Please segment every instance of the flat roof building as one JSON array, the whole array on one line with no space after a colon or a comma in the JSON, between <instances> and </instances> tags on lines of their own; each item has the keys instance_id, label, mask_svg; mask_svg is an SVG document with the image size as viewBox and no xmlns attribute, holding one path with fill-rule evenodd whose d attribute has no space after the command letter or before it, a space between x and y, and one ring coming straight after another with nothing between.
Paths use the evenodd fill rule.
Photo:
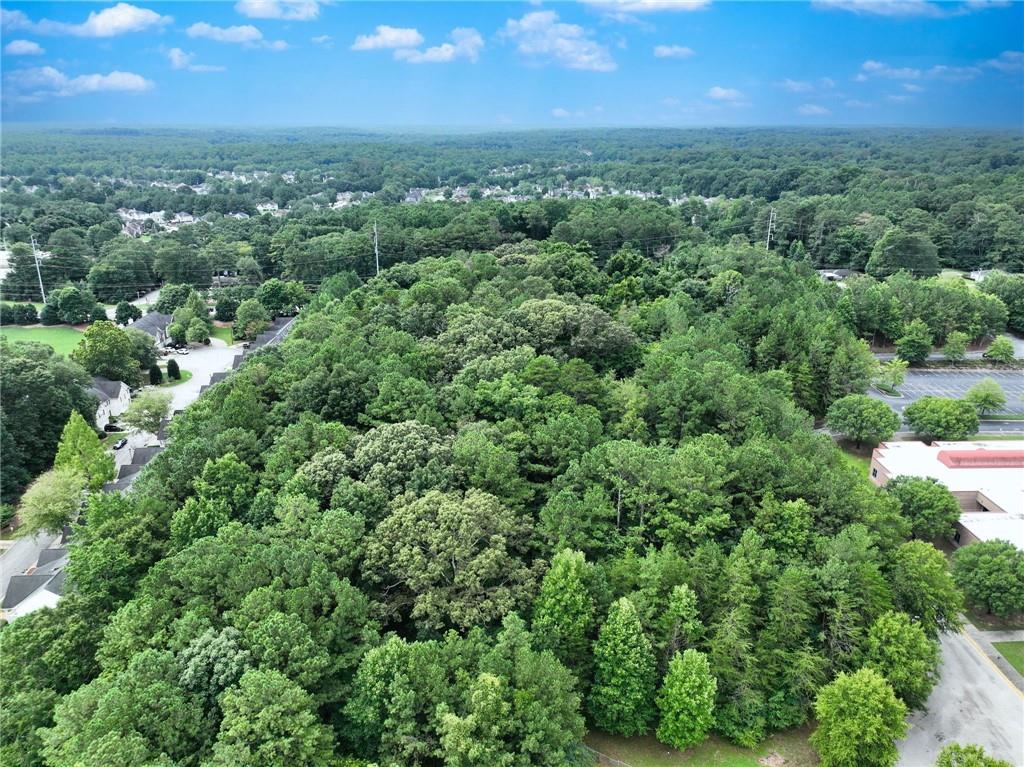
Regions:
<instances>
[{"instance_id":1,"label":"flat roof building","mask_svg":"<svg viewBox=\"0 0 1024 767\"><path fill-rule=\"evenodd\" d=\"M930 445L914 441L881 443L873 452L869 476L880 487L896 476L931 477L946 486L959 501L962 511L954 541L963 544L980 540L1003 539L1024 550L1024 440L1002 441L979 441L966 442L934 442Z\"/></svg>"}]
</instances>

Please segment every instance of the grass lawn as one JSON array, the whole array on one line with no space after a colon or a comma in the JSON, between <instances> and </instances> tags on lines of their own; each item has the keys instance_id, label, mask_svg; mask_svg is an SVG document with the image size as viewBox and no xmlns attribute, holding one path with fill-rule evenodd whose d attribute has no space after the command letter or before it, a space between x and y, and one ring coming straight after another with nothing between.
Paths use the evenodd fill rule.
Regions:
<instances>
[{"instance_id":1,"label":"grass lawn","mask_svg":"<svg viewBox=\"0 0 1024 767\"><path fill-rule=\"evenodd\" d=\"M806 741L811 729L803 728L773 735L762 745L754 749L747 749L739 747L713 736L700 745L681 752L659 743L653 736L625 738L592 731L584 741L590 748L634 767L758 767L758 759L776 753L784 758L786 767L813 767L819 763L816 753Z\"/></svg>"},{"instance_id":2,"label":"grass lawn","mask_svg":"<svg viewBox=\"0 0 1024 767\"><path fill-rule=\"evenodd\" d=\"M1005 434L983 433L979 433L971 437L970 437L968 441L1019 441L1024 439L1020 434Z\"/></svg>"},{"instance_id":3,"label":"grass lawn","mask_svg":"<svg viewBox=\"0 0 1024 767\"><path fill-rule=\"evenodd\" d=\"M994 642L993 645L1020 674L1024 675L1024 641L1013 641L1009 642Z\"/></svg>"},{"instance_id":4,"label":"grass lawn","mask_svg":"<svg viewBox=\"0 0 1024 767\"><path fill-rule=\"evenodd\" d=\"M871 458L873 451L873 445L863 445L859 448L855 447L853 442L842 439L837 443L841 450L843 456L847 463L858 471L861 476L867 479L869 474Z\"/></svg>"},{"instance_id":5,"label":"grass lawn","mask_svg":"<svg viewBox=\"0 0 1024 767\"><path fill-rule=\"evenodd\" d=\"M1014 412L1009 413L990 413L980 417L980 421L1000 421L1011 420L1015 421L1020 420L1024 420L1024 413Z\"/></svg>"},{"instance_id":6,"label":"grass lawn","mask_svg":"<svg viewBox=\"0 0 1024 767\"><path fill-rule=\"evenodd\" d=\"M216 338L224 341L227 345L231 345L233 343L231 327L220 327L215 325L212 329L210 334L212 338Z\"/></svg>"},{"instance_id":7,"label":"grass lawn","mask_svg":"<svg viewBox=\"0 0 1024 767\"><path fill-rule=\"evenodd\" d=\"M76 347L83 337L82 333L69 326L61 325L59 326L4 326L0 333L10 341L30 341L42 343L51 346L58 354L67 355Z\"/></svg>"},{"instance_id":8,"label":"grass lawn","mask_svg":"<svg viewBox=\"0 0 1024 767\"><path fill-rule=\"evenodd\" d=\"M158 385L158 388L170 388L181 384L191 379L192 375L191 371L179 367L180 379L170 379L167 373L165 366L161 366L164 374L164 382Z\"/></svg>"}]
</instances>

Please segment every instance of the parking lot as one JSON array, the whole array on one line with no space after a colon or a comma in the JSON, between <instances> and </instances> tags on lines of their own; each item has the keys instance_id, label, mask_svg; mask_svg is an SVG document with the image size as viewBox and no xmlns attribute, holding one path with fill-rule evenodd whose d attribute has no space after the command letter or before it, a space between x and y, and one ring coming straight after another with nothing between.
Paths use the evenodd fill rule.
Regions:
<instances>
[{"instance_id":1,"label":"parking lot","mask_svg":"<svg viewBox=\"0 0 1024 767\"><path fill-rule=\"evenodd\" d=\"M902 397L890 397L875 389L868 390L870 395L887 403L900 414L906 406L926 395L955 398L962 398L973 385L986 378L992 378L1001 386L1007 398L1007 402L1003 412L1024 413L1024 370L933 370L921 369L907 371L905 382L899 387Z\"/></svg>"}]
</instances>

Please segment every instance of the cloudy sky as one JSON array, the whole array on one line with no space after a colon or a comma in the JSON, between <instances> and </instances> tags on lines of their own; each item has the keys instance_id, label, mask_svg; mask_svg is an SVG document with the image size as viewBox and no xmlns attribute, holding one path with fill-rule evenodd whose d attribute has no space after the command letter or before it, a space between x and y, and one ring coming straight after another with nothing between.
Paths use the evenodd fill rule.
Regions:
<instances>
[{"instance_id":1,"label":"cloudy sky","mask_svg":"<svg viewBox=\"0 0 1024 767\"><path fill-rule=\"evenodd\" d=\"M587 2L469 3L318 2L314 0L243 0L194 3L3 3L3 120L32 122L465 127L651 125L843 125L856 124L1021 126L1024 122L1024 3L975 0L942 3L925 0L825 0L769 3L696 0L591 0Z\"/></svg>"}]
</instances>

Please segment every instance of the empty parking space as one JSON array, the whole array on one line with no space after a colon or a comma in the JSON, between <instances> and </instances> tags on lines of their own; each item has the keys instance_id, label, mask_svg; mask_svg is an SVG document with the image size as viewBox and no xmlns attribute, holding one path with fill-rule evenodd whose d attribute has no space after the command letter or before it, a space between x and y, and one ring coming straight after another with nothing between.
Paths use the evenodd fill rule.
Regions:
<instances>
[{"instance_id":1,"label":"empty parking space","mask_svg":"<svg viewBox=\"0 0 1024 767\"><path fill-rule=\"evenodd\" d=\"M873 396L886 402L900 413L908 405L925 396L961 398L968 392L973 385L986 378L991 378L998 382L1006 395L1007 403L1004 412L1024 413L1024 371L1018 370L996 371L992 370L909 370L900 389L902 396L897 398L890 397L872 389L869 393Z\"/></svg>"}]
</instances>

